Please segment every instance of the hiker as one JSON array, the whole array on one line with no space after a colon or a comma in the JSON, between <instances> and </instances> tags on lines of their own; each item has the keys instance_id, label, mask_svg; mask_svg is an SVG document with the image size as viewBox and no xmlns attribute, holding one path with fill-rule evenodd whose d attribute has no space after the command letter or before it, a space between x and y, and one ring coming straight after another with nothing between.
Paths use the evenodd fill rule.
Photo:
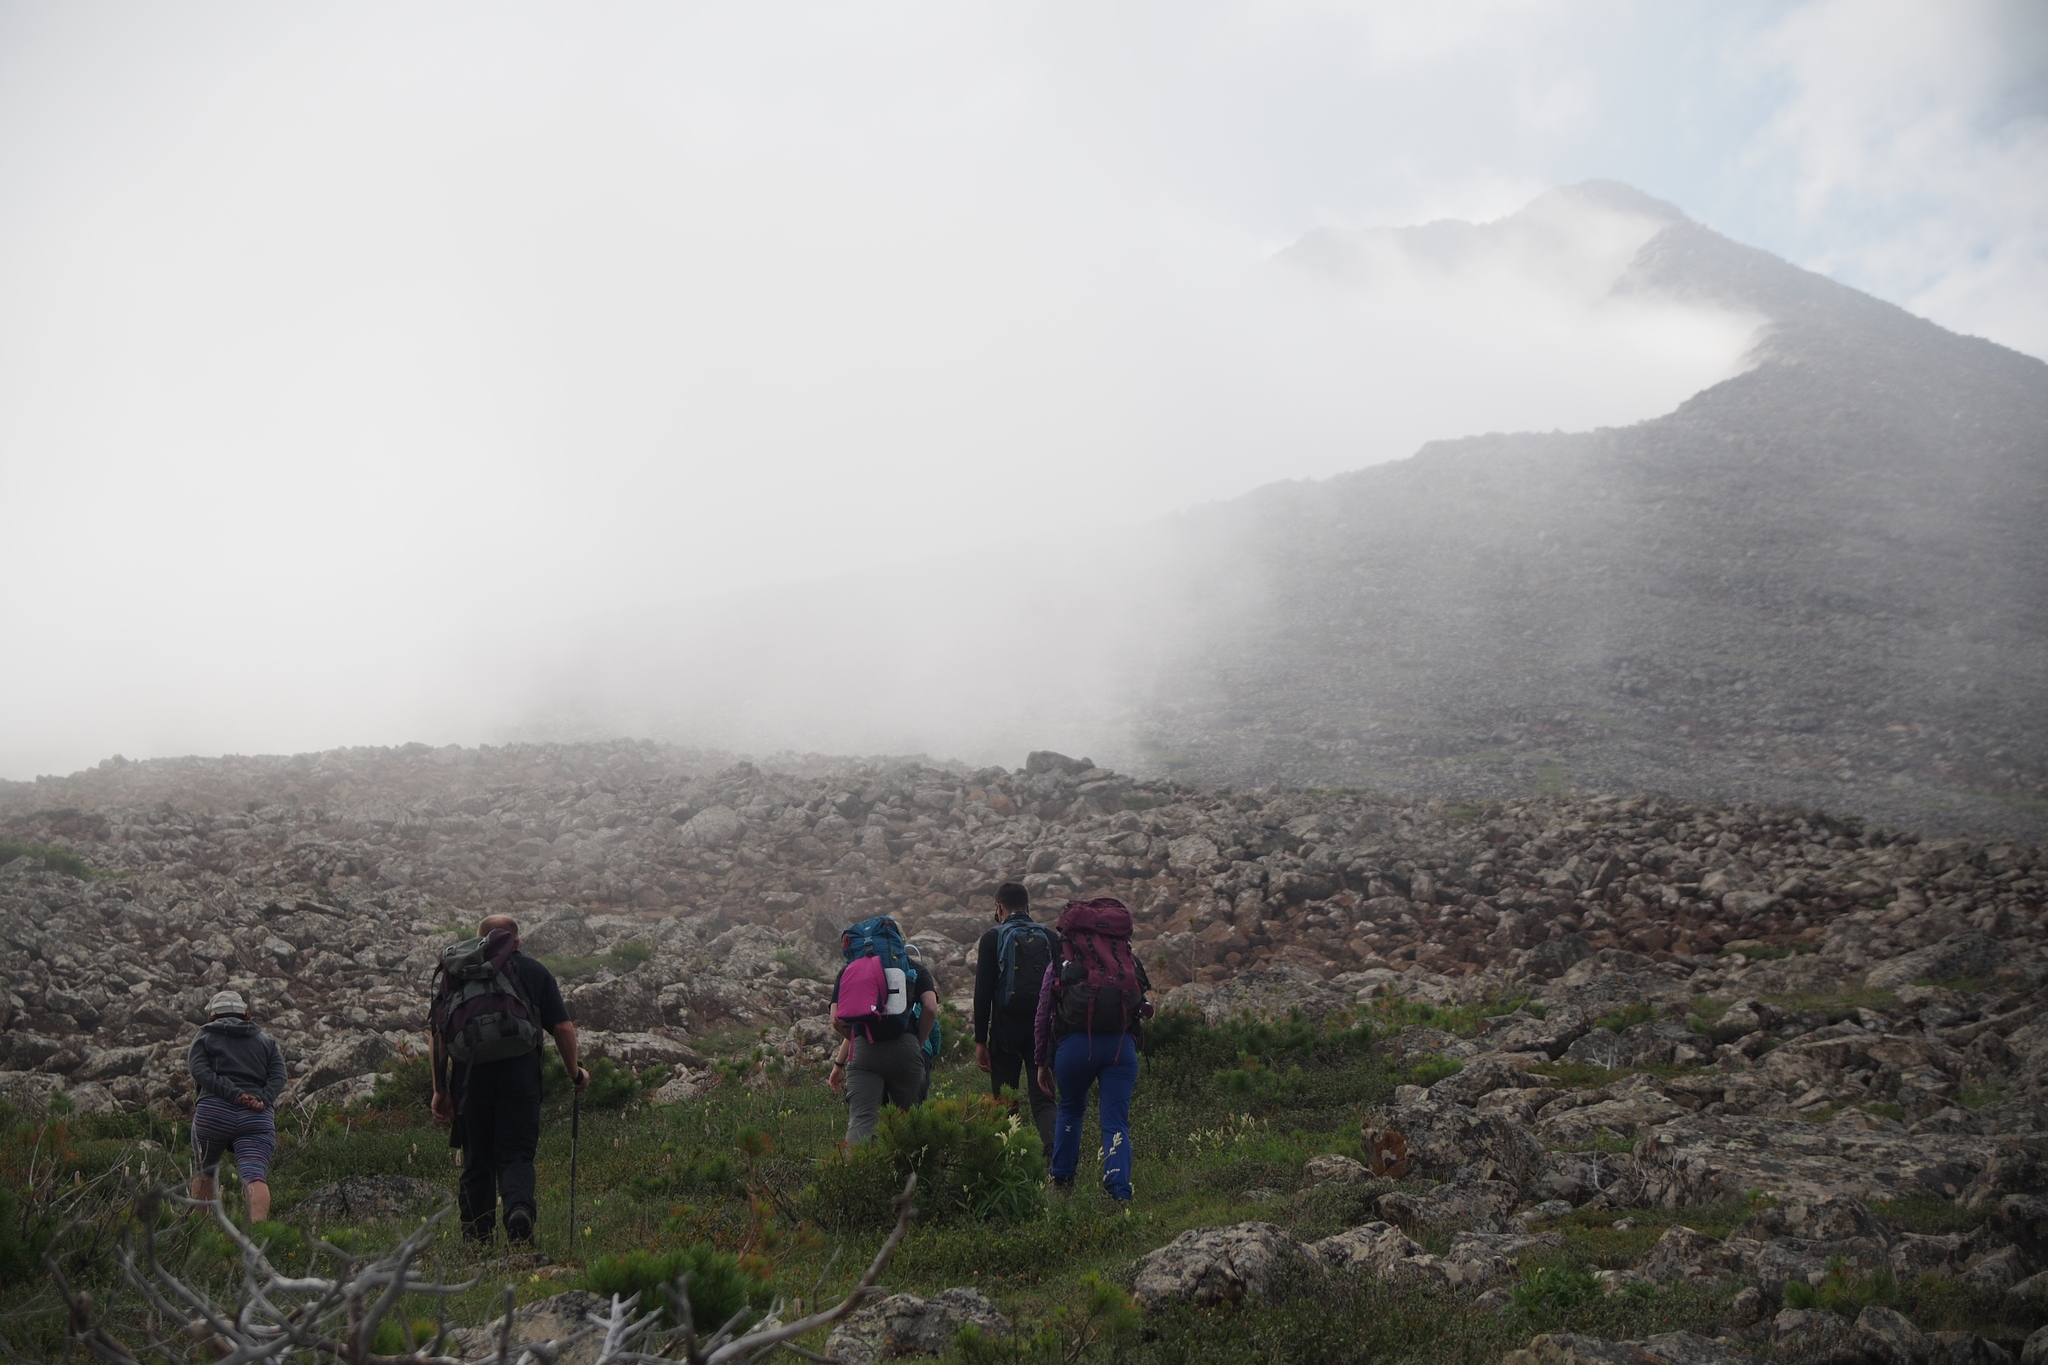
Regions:
<instances>
[{"instance_id":1,"label":"hiker","mask_svg":"<svg viewBox=\"0 0 2048 1365\"><path fill-rule=\"evenodd\" d=\"M1132 916L1121 900L1104 898L1068 902L1058 920L1059 954L1045 974L1035 1017L1035 1051L1040 1087L1058 1094L1058 1115L1050 1165L1055 1190L1071 1193L1079 1158L1080 1129L1090 1087L1099 1084L1102 1184L1112 1199L1127 1206L1132 1197L1129 1105L1138 1074L1142 1020L1151 1016L1149 978L1131 950Z\"/></svg>"},{"instance_id":2,"label":"hiker","mask_svg":"<svg viewBox=\"0 0 2048 1365\"><path fill-rule=\"evenodd\" d=\"M884 1100L903 1110L917 1104L929 1080L922 1049L937 1023L937 985L928 970L910 956L898 925L888 917L875 917L850 926L841 937L845 962L833 989L833 1024L843 1041L834 1056L827 1083L835 1093L844 1093L850 1107L846 1144L859 1145L874 1136Z\"/></svg>"},{"instance_id":3,"label":"hiker","mask_svg":"<svg viewBox=\"0 0 2048 1365\"><path fill-rule=\"evenodd\" d=\"M978 944L973 1010L976 1066L990 1077L990 1095L1000 1098L1004 1089L1018 1090L1021 1071L1032 1115L1047 1154L1053 1149L1057 1103L1049 1087L1042 1087L1034 1060L1034 1022L1045 971L1057 954L1057 940L1053 932L1030 916L1028 889L1009 881L996 890L995 926L983 933Z\"/></svg>"},{"instance_id":4,"label":"hiker","mask_svg":"<svg viewBox=\"0 0 2048 1365\"><path fill-rule=\"evenodd\" d=\"M509 916L495 915L480 921L477 938L453 945L442 953L429 1020L433 1117L451 1128L450 1145L462 1148L458 1202L464 1238L487 1242L494 1237L502 1198L505 1232L510 1243L530 1242L537 1219L534 1159L539 1140L543 1035L551 1035L576 1091L589 1087L589 1073L578 1065L577 1034L555 979L545 966L521 953L518 926Z\"/></svg>"},{"instance_id":5,"label":"hiker","mask_svg":"<svg viewBox=\"0 0 2048 1365\"><path fill-rule=\"evenodd\" d=\"M288 1080L279 1045L249 1019L249 1008L240 993L223 989L208 1002L208 1021L195 1036L188 1053L188 1069L199 1092L191 1123L196 1172L190 1189L193 1199L210 1200L218 1196L217 1170L225 1154L232 1149L245 1198L247 1218L251 1224L268 1220L272 1203L267 1174L277 1145L274 1110Z\"/></svg>"}]
</instances>

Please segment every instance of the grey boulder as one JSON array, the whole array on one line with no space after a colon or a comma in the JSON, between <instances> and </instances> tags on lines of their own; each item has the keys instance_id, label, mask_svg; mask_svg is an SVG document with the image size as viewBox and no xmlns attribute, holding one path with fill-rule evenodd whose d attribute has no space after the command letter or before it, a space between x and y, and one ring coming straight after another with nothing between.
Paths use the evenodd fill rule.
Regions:
<instances>
[{"instance_id":1,"label":"grey boulder","mask_svg":"<svg viewBox=\"0 0 2048 1365\"><path fill-rule=\"evenodd\" d=\"M904 1357L944 1355L951 1350L954 1338L962 1328L971 1325L992 1336L1008 1336L1012 1327L985 1295L971 1288L953 1287L930 1299L901 1293L859 1310L832 1331L826 1345L826 1355L846 1365L870 1365L874 1362Z\"/></svg>"}]
</instances>

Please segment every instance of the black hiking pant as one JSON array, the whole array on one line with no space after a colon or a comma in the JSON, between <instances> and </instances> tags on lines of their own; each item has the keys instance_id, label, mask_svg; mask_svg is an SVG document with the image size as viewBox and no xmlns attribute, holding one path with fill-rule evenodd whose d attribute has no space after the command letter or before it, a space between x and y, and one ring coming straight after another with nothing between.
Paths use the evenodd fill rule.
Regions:
<instances>
[{"instance_id":1,"label":"black hiking pant","mask_svg":"<svg viewBox=\"0 0 2048 1365\"><path fill-rule=\"evenodd\" d=\"M537 1052L471 1068L465 1077L459 1064L455 1067L461 1087L455 1135L463 1151L458 1204L465 1237L487 1240L494 1236L501 1200L506 1214L522 1206L537 1224L535 1157L539 1135L542 1088L541 1055Z\"/></svg>"},{"instance_id":2,"label":"black hiking pant","mask_svg":"<svg viewBox=\"0 0 2048 1365\"><path fill-rule=\"evenodd\" d=\"M1031 1055L1034 1049L1033 1019L1011 1020L998 1013L991 1021L988 1043L991 1063L990 1077L991 1095L999 1099L1004 1089L1025 1091L1034 1123L1041 1137L1045 1154L1050 1159L1057 1121L1057 1098L1041 1089ZM1020 1068L1024 1076L1024 1087L1019 1086L1018 1075Z\"/></svg>"}]
</instances>

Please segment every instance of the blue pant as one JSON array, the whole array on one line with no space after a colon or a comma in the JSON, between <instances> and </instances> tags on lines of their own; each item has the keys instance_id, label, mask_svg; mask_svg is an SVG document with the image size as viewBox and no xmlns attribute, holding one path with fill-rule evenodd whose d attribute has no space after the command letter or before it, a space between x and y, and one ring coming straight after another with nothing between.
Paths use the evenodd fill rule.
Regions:
<instances>
[{"instance_id":1,"label":"blue pant","mask_svg":"<svg viewBox=\"0 0 2048 1365\"><path fill-rule=\"evenodd\" d=\"M1129 1107L1139 1070L1137 1042L1130 1034L1070 1034L1055 1051L1053 1068L1058 1090L1058 1112L1050 1169L1055 1180L1073 1180L1079 1159L1080 1130L1090 1087L1100 1081L1098 1103L1101 1137L1102 1183L1113 1198L1126 1201L1132 1197Z\"/></svg>"}]
</instances>

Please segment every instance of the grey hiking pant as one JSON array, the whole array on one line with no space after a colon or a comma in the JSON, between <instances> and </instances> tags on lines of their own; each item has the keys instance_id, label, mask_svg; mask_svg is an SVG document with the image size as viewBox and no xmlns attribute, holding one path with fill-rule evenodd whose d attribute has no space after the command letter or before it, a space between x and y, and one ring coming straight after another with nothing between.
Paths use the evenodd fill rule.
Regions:
<instances>
[{"instance_id":1,"label":"grey hiking pant","mask_svg":"<svg viewBox=\"0 0 2048 1365\"><path fill-rule=\"evenodd\" d=\"M894 1040L872 1043L855 1038L846 1075L846 1094L850 1112L846 1141L852 1146L871 1139L878 1125L884 1100L903 1110L913 1107L918 1101L926 1079L921 1045L915 1034L907 1032Z\"/></svg>"}]
</instances>

